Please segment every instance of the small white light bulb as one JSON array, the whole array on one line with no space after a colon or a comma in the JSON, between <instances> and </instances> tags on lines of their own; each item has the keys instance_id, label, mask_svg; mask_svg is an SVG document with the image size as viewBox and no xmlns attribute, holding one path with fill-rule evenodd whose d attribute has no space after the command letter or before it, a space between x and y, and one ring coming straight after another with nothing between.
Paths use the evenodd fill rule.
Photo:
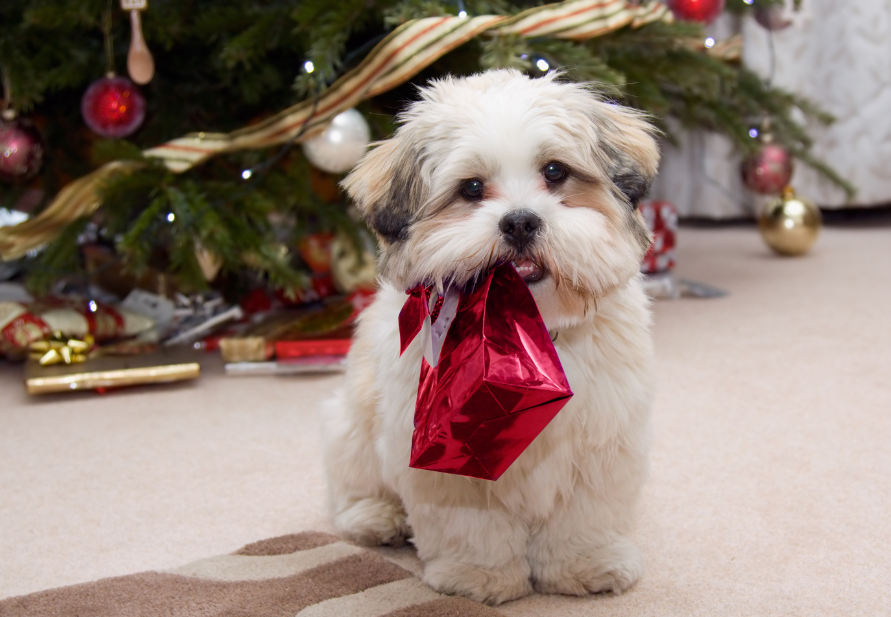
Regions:
<instances>
[{"instance_id":1,"label":"small white light bulb","mask_svg":"<svg viewBox=\"0 0 891 617\"><path fill-rule=\"evenodd\" d=\"M245 180L249 179L252 175L252 171L250 169L246 169L245 171L244 169L241 175L244 180Z\"/></svg>"},{"instance_id":2,"label":"small white light bulb","mask_svg":"<svg viewBox=\"0 0 891 617\"><path fill-rule=\"evenodd\" d=\"M467 17L467 13L465 10L461 10L458 14L458 17L462 18L466 18Z\"/></svg>"},{"instance_id":3,"label":"small white light bulb","mask_svg":"<svg viewBox=\"0 0 891 617\"><path fill-rule=\"evenodd\" d=\"M171 212L172 213L168 213L167 218L166 216L167 221L172 223L175 219L175 214Z\"/></svg>"},{"instance_id":4,"label":"small white light bulb","mask_svg":"<svg viewBox=\"0 0 891 617\"><path fill-rule=\"evenodd\" d=\"M306 61L304 65L304 68L307 73L312 73L314 70L314 63L311 61Z\"/></svg>"},{"instance_id":5,"label":"small white light bulb","mask_svg":"<svg viewBox=\"0 0 891 617\"><path fill-rule=\"evenodd\" d=\"M715 39L711 37L707 37L704 43L705 47L710 49L710 48L714 47L715 43L716 43Z\"/></svg>"},{"instance_id":6,"label":"small white light bulb","mask_svg":"<svg viewBox=\"0 0 891 617\"><path fill-rule=\"evenodd\" d=\"M757 128L751 128L749 131L749 136L754 139L758 137L759 136L759 132Z\"/></svg>"},{"instance_id":7,"label":"small white light bulb","mask_svg":"<svg viewBox=\"0 0 891 617\"><path fill-rule=\"evenodd\" d=\"M549 71L550 65L545 59L541 58L536 61L536 65L539 70L543 72Z\"/></svg>"},{"instance_id":8,"label":"small white light bulb","mask_svg":"<svg viewBox=\"0 0 891 617\"><path fill-rule=\"evenodd\" d=\"M98 311L98 307L97 303L93 300L92 299L89 303L89 310L94 313Z\"/></svg>"}]
</instances>

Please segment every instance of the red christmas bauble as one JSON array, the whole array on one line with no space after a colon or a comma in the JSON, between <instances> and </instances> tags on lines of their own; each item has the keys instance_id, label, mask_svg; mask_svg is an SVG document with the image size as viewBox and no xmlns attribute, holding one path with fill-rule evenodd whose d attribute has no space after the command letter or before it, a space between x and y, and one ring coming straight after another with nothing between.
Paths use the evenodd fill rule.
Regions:
<instances>
[{"instance_id":1,"label":"red christmas bauble","mask_svg":"<svg viewBox=\"0 0 891 617\"><path fill-rule=\"evenodd\" d=\"M761 150L742 164L742 174L745 185L751 190L757 193L768 195L780 194L788 186L791 179L794 167L793 159L787 150L778 144L767 143L763 146Z\"/></svg>"},{"instance_id":2,"label":"red christmas bauble","mask_svg":"<svg viewBox=\"0 0 891 617\"><path fill-rule=\"evenodd\" d=\"M101 136L109 138L120 138L130 135L138 129L144 120L146 105L145 100L138 88L130 80L123 77L105 77L93 82L84 93L81 104L81 110L85 122L91 130Z\"/></svg>"},{"instance_id":3,"label":"red christmas bauble","mask_svg":"<svg viewBox=\"0 0 891 617\"><path fill-rule=\"evenodd\" d=\"M686 21L693 21L705 23L709 23L715 20L723 11L725 4L725 0L669 0L667 4L677 18Z\"/></svg>"},{"instance_id":4,"label":"red christmas bauble","mask_svg":"<svg viewBox=\"0 0 891 617\"><path fill-rule=\"evenodd\" d=\"M41 134L29 121L21 119L15 119L0 122L0 181L11 182L28 180L37 174L43 163L45 152L45 147Z\"/></svg>"}]
</instances>

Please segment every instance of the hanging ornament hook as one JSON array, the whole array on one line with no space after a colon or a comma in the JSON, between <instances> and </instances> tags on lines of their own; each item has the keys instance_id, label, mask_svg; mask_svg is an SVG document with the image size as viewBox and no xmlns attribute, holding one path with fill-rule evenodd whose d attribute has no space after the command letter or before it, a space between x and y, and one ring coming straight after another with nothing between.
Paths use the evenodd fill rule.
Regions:
<instances>
[{"instance_id":1,"label":"hanging ornament hook","mask_svg":"<svg viewBox=\"0 0 891 617\"><path fill-rule=\"evenodd\" d=\"M12 104L12 91L11 82L8 71L5 66L0 66L0 74L2 74L3 99L0 108L0 116L3 120L10 121L16 117L16 112Z\"/></svg>"},{"instance_id":2,"label":"hanging ornament hook","mask_svg":"<svg viewBox=\"0 0 891 617\"><path fill-rule=\"evenodd\" d=\"M128 71L131 78L135 83L142 85L149 83L153 77L155 68L152 55L148 48L142 31L141 12L147 9L148 0L121 0L121 9L130 13L131 31L131 44L128 52L127 63Z\"/></svg>"},{"instance_id":3,"label":"hanging ornament hook","mask_svg":"<svg viewBox=\"0 0 891 617\"><path fill-rule=\"evenodd\" d=\"M113 45L112 22L112 0L108 0L108 6L103 18L103 32L106 61L106 76L110 78L115 76Z\"/></svg>"},{"instance_id":4,"label":"hanging ornament hook","mask_svg":"<svg viewBox=\"0 0 891 617\"><path fill-rule=\"evenodd\" d=\"M773 142L774 138L771 129L772 124L771 122L771 118L769 115L765 114L762 119L760 126L760 141L765 144L769 144Z\"/></svg>"}]
</instances>

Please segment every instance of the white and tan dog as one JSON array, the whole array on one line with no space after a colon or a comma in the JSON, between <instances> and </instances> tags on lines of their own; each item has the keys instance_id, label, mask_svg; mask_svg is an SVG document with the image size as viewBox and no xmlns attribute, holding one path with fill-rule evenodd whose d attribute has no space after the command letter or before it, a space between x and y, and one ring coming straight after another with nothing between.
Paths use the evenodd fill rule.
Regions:
<instances>
[{"instance_id":1,"label":"white and tan dog","mask_svg":"<svg viewBox=\"0 0 891 617\"><path fill-rule=\"evenodd\" d=\"M636 502L646 475L653 382L649 307L637 274L650 237L636 209L657 169L659 154L650 126L639 113L604 101L586 86L562 82L554 75L532 80L514 70L497 70L462 79L448 78L431 83L402 116L396 136L375 146L343 184L380 239L380 290L374 303L363 313L348 363L347 390L323 416L325 460L335 524L342 532L363 543L397 544L411 536L425 567L424 580L435 589L490 603L504 602L533 592L575 594L625 590L641 576L643 560L628 537ZM443 285L470 281L504 260L511 260L528 284L548 329L557 336L555 346L575 396L497 482L408 468L422 351L417 339L401 358L397 319L408 289L423 281Z\"/></svg>"}]
</instances>

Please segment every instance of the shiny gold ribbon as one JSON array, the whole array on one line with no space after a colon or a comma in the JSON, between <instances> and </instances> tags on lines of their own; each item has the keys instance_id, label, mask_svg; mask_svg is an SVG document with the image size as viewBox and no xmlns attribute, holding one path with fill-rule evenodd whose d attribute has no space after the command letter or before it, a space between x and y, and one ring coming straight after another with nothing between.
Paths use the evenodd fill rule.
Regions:
<instances>
[{"instance_id":1,"label":"shiny gold ribbon","mask_svg":"<svg viewBox=\"0 0 891 617\"><path fill-rule=\"evenodd\" d=\"M95 344L94 338L90 335L84 336L82 340L71 337L67 337L57 331L46 339L31 343L29 347L30 357L44 366L59 364L75 364L85 362Z\"/></svg>"}]
</instances>

